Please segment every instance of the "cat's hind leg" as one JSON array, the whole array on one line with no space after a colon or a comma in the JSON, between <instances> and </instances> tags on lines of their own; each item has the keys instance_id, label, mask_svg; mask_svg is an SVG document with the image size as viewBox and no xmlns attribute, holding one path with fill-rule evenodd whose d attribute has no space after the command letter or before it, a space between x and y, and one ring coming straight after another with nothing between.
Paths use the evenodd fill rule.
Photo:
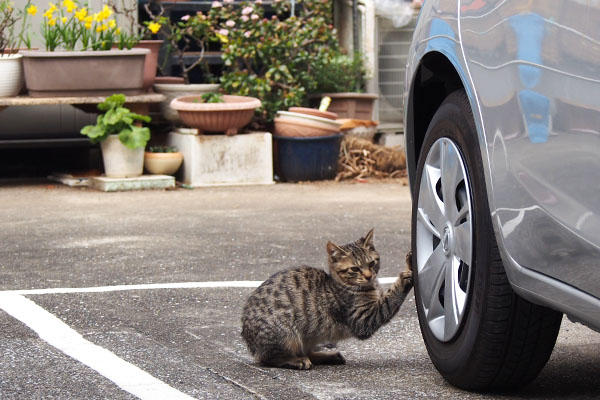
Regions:
<instances>
[{"instance_id":1,"label":"cat's hind leg","mask_svg":"<svg viewBox=\"0 0 600 400\"><path fill-rule=\"evenodd\" d=\"M267 347L263 347L260 352L257 352L256 357L259 362L267 366L273 367L306 370L311 369L313 365L308 357L304 353L301 342L297 340L288 340L284 345L272 344Z\"/></svg>"},{"instance_id":2,"label":"cat's hind leg","mask_svg":"<svg viewBox=\"0 0 600 400\"><path fill-rule=\"evenodd\" d=\"M346 363L345 359L340 352L326 351L311 351L308 355L311 362L315 365L342 365Z\"/></svg>"}]
</instances>

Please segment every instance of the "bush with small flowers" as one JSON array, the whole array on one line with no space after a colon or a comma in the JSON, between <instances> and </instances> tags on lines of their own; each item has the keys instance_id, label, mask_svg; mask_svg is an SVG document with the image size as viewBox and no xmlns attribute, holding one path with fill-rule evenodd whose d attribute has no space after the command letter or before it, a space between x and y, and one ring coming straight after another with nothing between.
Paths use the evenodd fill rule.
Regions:
<instances>
[{"instance_id":1,"label":"bush with small flowers","mask_svg":"<svg viewBox=\"0 0 600 400\"><path fill-rule=\"evenodd\" d=\"M290 16L290 1L275 0L271 3L275 13L271 18L265 18L265 10L261 0L238 2L231 0L213 1L208 15L216 35L222 43L224 70L221 80L221 87L227 93L256 97L262 100L262 108L258 110L256 121L260 126L268 126L273 120L278 110L286 110L290 107L301 105L306 102L307 94L319 91L319 81L315 75L316 71L330 60L340 56L342 52L332 24L332 2L328 0L296 0L294 16Z\"/></svg>"}]
</instances>

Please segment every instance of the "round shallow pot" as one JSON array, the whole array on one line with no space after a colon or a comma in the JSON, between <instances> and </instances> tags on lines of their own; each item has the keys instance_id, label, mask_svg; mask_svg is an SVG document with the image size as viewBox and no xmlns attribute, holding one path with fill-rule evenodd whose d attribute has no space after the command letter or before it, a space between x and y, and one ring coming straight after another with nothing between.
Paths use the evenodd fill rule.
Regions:
<instances>
[{"instance_id":1,"label":"round shallow pot","mask_svg":"<svg viewBox=\"0 0 600 400\"><path fill-rule=\"evenodd\" d=\"M10 55L6 54L0 54L0 97L9 97L16 96L20 92L24 82L23 75L22 58L22 54L14 54Z\"/></svg>"},{"instance_id":2,"label":"round shallow pot","mask_svg":"<svg viewBox=\"0 0 600 400\"><path fill-rule=\"evenodd\" d=\"M110 178L123 178L140 176L143 172L144 160L144 147L131 149L122 144L117 135L110 135L107 139L101 142L102 155L105 171L105 175Z\"/></svg>"},{"instance_id":3,"label":"round shallow pot","mask_svg":"<svg viewBox=\"0 0 600 400\"><path fill-rule=\"evenodd\" d=\"M162 116L169 121L177 124L182 122L177 111L171 108L171 102L176 98L186 96L200 96L205 93L216 92L219 90L219 84L187 84L183 83L183 78L175 77L156 77L156 83L152 86L155 92L165 95L166 99L160 105ZM170 82L168 81L174 79L181 79L176 83Z\"/></svg>"},{"instance_id":4,"label":"round shallow pot","mask_svg":"<svg viewBox=\"0 0 600 400\"><path fill-rule=\"evenodd\" d=\"M158 153L144 152L144 166L147 171L152 174L163 175L174 175L180 167L183 161L183 154L179 152L163 153Z\"/></svg>"},{"instance_id":5,"label":"round shallow pot","mask_svg":"<svg viewBox=\"0 0 600 400\"><path fill-rule=\"evenodd\" d=\"M341 124L333 120L319 117L311 115L292 112L279 111L274 121L276 135L288 137L309 137L334 135L340 132Z\"/></svg>"},{"instance_id":6,"label":"round shallow pot","mask_svg":"<svg viewBox=\"0 0 600 400\"><path fill-rule=\"evenodd\" d=\"M319 117L328 119L335 120L339 117L336 113L327 111L321 111L317 109L313 108L299 107L290 107L288 111L298 113L311 115Z\"/></svg>"},{"instance_id":7,"label":"round shallow pot","mask_svg":"<svg viewBox=\"0 0 600 400\"><path fill-rule=\"evenodd\" d=\"M306 181L330 179L334 179L337 174L340 146L342 135L337 134L328 136L297 138L299 137L289 137L273 136L274 140L274 162L275 172L282 181Z\"/></svg>"},{"instance_id":8,"label":"round shallow pot","mask_svg":"<svg viewBox=\"0 0 600 400\"><path fill-rule=\"evenodd\" d=\"M224 132L228 135L236 134L238 130L248 124L252 119L255 109L261 106L261 101L252 97L243 96L223 95L224 103L202 103L200 96L185 96L174 99L171 103L171 107L178 112L181 119L185 125L195 128L203 132Z\"/></svg>"},{"instance_id":9,"label":"round shallow pot","mask_svg":"<svg viewBox=\"0 0 600 400\"><path fill-rule=\"evenodd\" d=\"M143 94L143 79L145 59L150 50L138 48L127 50L81 51L52 51L26 50L22 51L25 81L30 97L99 96L108 96L118 92L127 95Z\"/></svg>"}]
</instances>

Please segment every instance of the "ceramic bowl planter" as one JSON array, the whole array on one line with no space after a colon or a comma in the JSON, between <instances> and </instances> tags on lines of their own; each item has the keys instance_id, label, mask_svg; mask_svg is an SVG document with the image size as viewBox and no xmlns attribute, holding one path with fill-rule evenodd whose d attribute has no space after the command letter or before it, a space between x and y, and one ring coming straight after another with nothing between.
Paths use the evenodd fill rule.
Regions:
<instances>
[{"instance_id":1,"label":"ceramic bowl planter","mask_svg":"<svg viewBox=\"0 0 600 400\"><path fill-rule=\"evenodd\" d=\"M163 175L174 175L183 163L183 154L179 152L144 152L144 166L147 171L152 174Z\"/></svg>"},{"instance_id":2,"label":"ceramic bowl planter","mask_svg":"<svg viewBox=\"0 0 600 400\"><path fill-rule=\"evenodd\" d=\"M203 103L200 96L185 96L174 99L171 103L171 107L178 112L181 119L184 124L190 127L195 128L202 132L224 132L228 135L233 135L250 122L254 114L255 109L261 106L261 101L252 97L243 96L223 95L223 103Z\"/></svg>"},{"instance_id":3,"label":"ceramic bowl planter","mask_svg":"<svg viewBox=\"0 0 600 400\"><path fill-rule=\"evenodd\" d=\"M292 137L313 137L333 135L340 132L341 123L331 119L308 114L293 112L279 111L274 121L275 127L275 134L279 136Z\"/></svg>"},{"instance_id":4,"label":"ceramic bowl planter","mask_svg":"<svg viewBox=\"0 0 600 400\"><path fill-rule=\"evenodd\" d=\"M24 78L23 80L22 54L0 54L0 97L9 97L16 96L20 91L23 86Z\"/></svg>"},{"instance_id":5,"label":"ceramic bowl planter","mask_svg":"<svg viewBox=\"0 0 600 400\"><path fill-rule=\"evenodd\" d=\"M22 51L25 82L30 96L35 97L101 96L107 96L117 93L128 95L144 94L143 84L144 70L146 55L150 53L149 49L134 48L130 50L79 51L50 51L30 50Z\"/></svg>"},{"instance_id":6,"label":"ceramic bowl planter","mask_svg":"<svg viewBox=\"0 0 600 400\"><path fill-rule=\"evenodd\" d=\"M213 92L217 92L219 88L219 84L187 84L183 83L183 78L175 77L158 77L156 82L153 87L155 92L165 95L166 99L160 105L162 116L167 120L180 125L181 121L177 111L171 108L170 103L176 98L186 96L200 96L203 94ZM178 83L167 83L165 78L167 78L182 80ZM159 80L162 83L158 83Z\"/></svg>"}]
</instances>

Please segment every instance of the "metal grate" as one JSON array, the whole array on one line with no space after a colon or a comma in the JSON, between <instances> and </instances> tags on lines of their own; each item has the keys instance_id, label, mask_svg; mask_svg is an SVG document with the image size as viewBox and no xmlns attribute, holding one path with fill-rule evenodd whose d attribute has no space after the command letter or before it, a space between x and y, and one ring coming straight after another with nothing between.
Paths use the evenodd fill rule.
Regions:
<instances>
[{"instance_id":1,"label":"metal grate","mask_svg":"<svg viewBox=\"0 0 600 400\"><path fill-rule=\"evenodd\" d=\"M401 28L394 28L390 19L379 17L377 19L377 49L378 77L377 75L379 100L378 105L378 116L380 123L388 124L392 123L400 125L403 121L402 95L404 90L404 82L407 57L417 18L415 14L410 24Z\"/></svg>"}]
</instances>

